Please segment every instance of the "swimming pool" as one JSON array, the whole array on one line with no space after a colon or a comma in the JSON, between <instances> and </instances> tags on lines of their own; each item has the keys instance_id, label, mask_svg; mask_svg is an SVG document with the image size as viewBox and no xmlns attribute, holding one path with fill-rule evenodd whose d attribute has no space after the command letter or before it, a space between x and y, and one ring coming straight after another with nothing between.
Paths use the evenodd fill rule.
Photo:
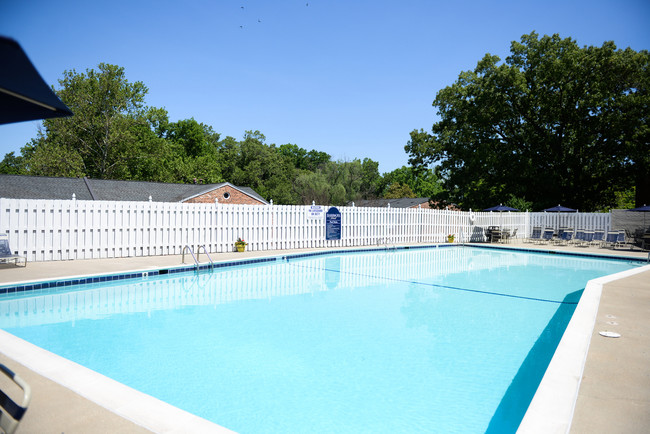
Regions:
<instances>
[{"instance_id":1,"label":"swimming pool","mask_svg":"<svg viewBox=\"0 0 650 434\"><path fill-rule=\"evenodd\" d=\"M118 282L99 282L72 292L51 288L40 294L4 297L0 303L0 326L11 333L143 391L230 428L243 432L278 431L405 431L424 430L471 432L514 430L524 412L539 380L554 350L587 280L632 267L626 261L596 261L586 258L455 247L293 258L245 267L229 267L210 273L161 276ZM178 372L186 372L190 375L179 379Z\"/></svg>"}]
</instances>

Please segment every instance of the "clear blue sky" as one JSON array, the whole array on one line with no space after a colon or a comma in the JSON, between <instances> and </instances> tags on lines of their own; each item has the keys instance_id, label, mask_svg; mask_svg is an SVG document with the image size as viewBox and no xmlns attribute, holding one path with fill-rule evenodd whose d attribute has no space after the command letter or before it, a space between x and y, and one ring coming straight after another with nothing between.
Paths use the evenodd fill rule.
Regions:
<instances>
[{"instance_id":1,"label":"clear blue sky","mask_svg":"<svg viewBox=\"0 0 650 434\"><path fill-rule=\"evenodd\" d=\"M142 81L149 89L146 105L166 108L172 121L190 118L212 126L217 133L241 139L246 130L260 130L267 138L267 144L292 144L329 153L335 161L368 157L380 163L380 172L388 172L408 163L404 148L412 129L430 129L437 117L431 103L439 90L453 83L461 71L473 69L486 52L506 58L511 42L532 31L574 38L580 46L601 44L612 39L619 48L650 49L650 0L455 1L421 0L386 1L322 0L175 0L141 1L137 0L83 1L0 0L0 34L17 39L47 83L58 88L64 69L82 72L103 62L124 66L128 81ZM0 126L0 157L21 147L37 134L38 121Z\"/></svg>"}]
</instances>

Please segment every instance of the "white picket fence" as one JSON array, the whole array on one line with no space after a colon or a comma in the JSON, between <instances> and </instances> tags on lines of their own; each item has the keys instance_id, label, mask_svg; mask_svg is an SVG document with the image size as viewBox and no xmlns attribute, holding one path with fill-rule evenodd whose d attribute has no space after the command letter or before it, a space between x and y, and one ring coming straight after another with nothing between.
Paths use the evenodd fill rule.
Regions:
<instances>
[{"instance_id":1,"label":"white picket fence","mask_svg":"<svg viewBox=\"0 0 650 434\"><path fill-rule=\"evenodd\" d=\"M239 236L248 243L247 250L260 251L333 247L391 245L413 243L444 242L449 234L456 235L456 242L484 241L483 228L494 225L516 230L519 238L528 236L531 227L541 225L538 213L479 213L426 209L339 207L341 214L341 240L327 241L324 218L309 218L310 206L201 204L146 202L6 199L0 197L0 233L8 233L12 250L30 261L131 257L181 254L186 245L196 251L203 244L210 253L231 252L234 248L234 242ZM601 223L609 218L609 214L603 214L603 219L584 220Z\"/></svg>"},{"instance_id":2,"label":"white picket fence","mask_svg":"<svg viewBox=\"0 0 650 434\"><path fill-rule=\"evenodd\" d=\"M611 230L611 226L612 218L611 213L555 213L538 212L534 213L530 213L529 227L554 228L569 228L591 230Z\"/></svg>"}]
</instances>

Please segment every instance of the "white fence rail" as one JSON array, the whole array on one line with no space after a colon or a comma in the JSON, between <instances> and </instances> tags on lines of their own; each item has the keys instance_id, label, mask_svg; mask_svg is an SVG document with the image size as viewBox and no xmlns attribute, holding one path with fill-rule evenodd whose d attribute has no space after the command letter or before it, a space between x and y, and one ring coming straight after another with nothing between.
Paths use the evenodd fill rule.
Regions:
<instances>
[{"instance_id":1,"label":"white fence rail","mask_svg":"<svg viewBox=\"0 0 650 434\"><path fill-rule=\"evenodd\" d=\"M478 213L425 209L341 207L341 240L327 242L324 219L309 218L310 206L198 204L177 203L10 199L0 198L0 232L9 234L12 250L32 261L129 257L181 254L184 246L189 245L195 251L203 244L210 253L234 251L234 240L241 236L248 244L247 250L258 251L331 247L362 246L430 242L445 242L448 234L454 234L457 242L484 241L483 228L496 225L517 231L517 238L528 236L531 227L551 225L551 220L543 220L539 213ZM592 223L600 227L611 220L608 215L575 215L580 223L572 226L590 228ZM551 219L559 216L548 214L544 218Z\"/></svg>"},{"instance_id":2,"label":"white fence rail","mask_svg":"<svg viewBox=\"0 0 650 434\"><path fill-rule=\"evenodd\" d=\"M562 227L578 229L593 230L601 229L606 231L611 229L611 213L555 213L537 212L535 213L530 213L530 227L539 227L543 228L548 227L556 229Z\"/></svg>"}]
</instances>

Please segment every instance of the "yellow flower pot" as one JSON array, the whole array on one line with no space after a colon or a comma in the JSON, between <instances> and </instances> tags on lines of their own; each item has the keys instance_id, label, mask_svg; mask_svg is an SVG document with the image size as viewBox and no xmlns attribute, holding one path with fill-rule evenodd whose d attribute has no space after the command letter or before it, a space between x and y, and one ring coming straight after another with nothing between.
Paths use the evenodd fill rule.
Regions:
<instances>
[{"instance_id":1,"label":"yellow flower pot","mask_svg":"<svg viewBox=\"0 0 650 434\"><path fill-rule=\"evenodd\" d=\"M236 247L237 251L240 252L244 252L245 250L245 245L243 244L237 244Z\"/></svg>"},{"instance_id":2,"label":"yellow flower pot","mask_svg":"<svg viewBox=\"0 0 650 434\"><path fill-rule=\"evenodd\" d=\"M448 236L447 241L448 239L448 243L453 243L455 238L454 236Z\"/></svg>"}]
</instances>

